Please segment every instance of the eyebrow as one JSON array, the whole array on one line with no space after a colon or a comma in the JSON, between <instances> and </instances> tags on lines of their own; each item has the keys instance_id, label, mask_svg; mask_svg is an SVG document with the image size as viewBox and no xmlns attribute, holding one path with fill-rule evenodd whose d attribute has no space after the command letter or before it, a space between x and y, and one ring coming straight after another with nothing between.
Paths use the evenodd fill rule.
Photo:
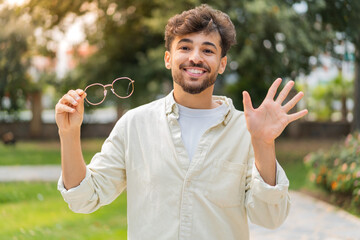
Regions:
<instances>
[{"instance_id":1,"label":"eyebrow","mask_svg":"<svg viewBox=\"0 0 360 240\"><path fill-rule=\"evenodd\" d=\"M193 42L192 40L187 38L185 38L181 39L178 43L179 44L183 42L188 43L193 43ZM205 41L207 42L203 42L202 45L208 45L214 47L217 51L217 48L215 44L211 42Z\"/></svg>"},{"instance_id":2,"label":"eyebrow","mask_svg":"<svg viewBox=\"0 0 360 240\"><path fill-rule=\"evenodd\" d=\"M215 44L211 42L204 42L203 45L207 45L212 46L216 49L217 49Z\"/></svg>"}]
</instances>

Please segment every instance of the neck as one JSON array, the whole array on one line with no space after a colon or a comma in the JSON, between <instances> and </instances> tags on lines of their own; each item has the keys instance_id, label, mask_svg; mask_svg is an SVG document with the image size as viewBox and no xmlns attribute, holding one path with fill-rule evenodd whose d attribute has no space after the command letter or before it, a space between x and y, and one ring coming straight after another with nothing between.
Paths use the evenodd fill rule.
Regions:
<instances>
[{"instance_id":1,"label":"neck","mask_svg":"<svg viewBox=\"0 0 360 240\"><path fill-rule=\"evenodd\" d=\"M194 109L210 109L215 108L219 106L219 103L215 102L212 98L213 90L214 86L211 86L206 89L202 92L198 94L191 94L184 91L183 90L180 86L175 83L174 84L174 98L177 103L183 106Z\"/></svg>"}]
</instances>

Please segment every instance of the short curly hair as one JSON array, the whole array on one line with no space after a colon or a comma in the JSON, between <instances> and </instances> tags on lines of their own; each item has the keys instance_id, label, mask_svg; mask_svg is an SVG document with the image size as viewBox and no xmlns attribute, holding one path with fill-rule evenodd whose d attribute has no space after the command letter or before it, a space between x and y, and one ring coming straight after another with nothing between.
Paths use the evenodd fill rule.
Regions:
<instances>
[{"instance_id":1,"label":"short curly hair","mask_svg":"<svg viewBox=\"0 0 360 240\"><path fill-rule=\"evenodd\" d=\"M226 56L227 52L232 45L236 44L236 33L235 28L228 15L218 10L216 10L206 4L203 4L195 8L189 10L176 15L169 19L165 29L165 46L168 51L170 51L171 45L175 37L197 32L203 32L208 33L216 31L220 34L221 40L220 45L222 49L221 53L222 57Z\"/></svg>"}]
</instances>

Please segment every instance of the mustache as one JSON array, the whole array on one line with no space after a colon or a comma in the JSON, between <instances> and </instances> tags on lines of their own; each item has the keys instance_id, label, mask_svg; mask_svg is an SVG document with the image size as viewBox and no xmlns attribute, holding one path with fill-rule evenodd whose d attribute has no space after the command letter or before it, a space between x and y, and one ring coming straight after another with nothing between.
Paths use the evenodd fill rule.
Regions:
<instances>
[{"instance_id":1,"label":"mustache","mask_svg":"<svg viewBox=\"0 0 360 240\"><path fill-rule=\"evenodd\" d=\"M180 64L179 68L181 69L184 68L192 67L203 68L207 70L209 72L211 72L211 68L205 64L201 63L196 64L192 62L188 62L190 63L184 63Z\"/></svg>"}]
</instances>

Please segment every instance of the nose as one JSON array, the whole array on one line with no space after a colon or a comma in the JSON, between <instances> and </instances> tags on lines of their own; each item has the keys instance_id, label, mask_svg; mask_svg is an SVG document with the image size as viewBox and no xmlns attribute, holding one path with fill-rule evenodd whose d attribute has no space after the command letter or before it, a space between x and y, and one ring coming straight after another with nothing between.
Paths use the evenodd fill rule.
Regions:
<instances>
[{"instance_id":1,"label":"nose","mask_svg":"<svg viewBox=\"0 0 360 240\"><path fill-rule=\"evenodd\" d=\"M196 64L201 63L202 61L201 53L200 51L195 49L195 50L192 51L190 55L189 60Z\"/></svg>"}]
</instances>

